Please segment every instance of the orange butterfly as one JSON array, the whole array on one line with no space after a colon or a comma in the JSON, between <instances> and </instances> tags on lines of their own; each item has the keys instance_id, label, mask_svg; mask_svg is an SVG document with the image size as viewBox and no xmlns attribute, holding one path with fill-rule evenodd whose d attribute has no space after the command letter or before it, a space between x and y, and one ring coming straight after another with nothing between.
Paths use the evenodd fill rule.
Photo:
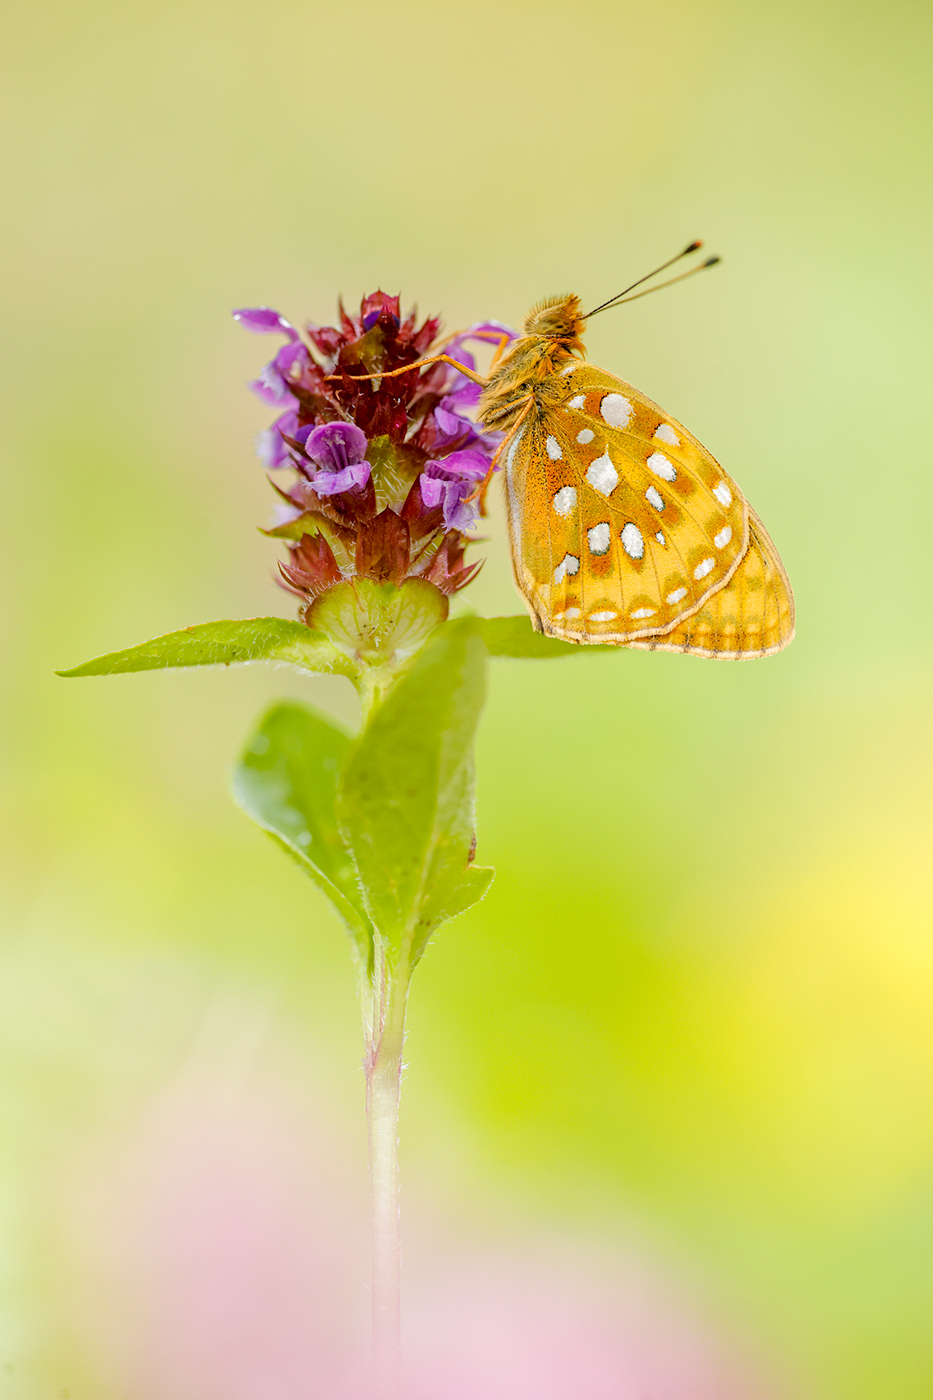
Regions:
<instances>
[{"instance_id":1,"label":"orange butterfly","mask_svg":"<svg viewBox=\"0 0 933 1400\"><path fill-rule=\"evenodd\" d=\"M771 539L733 481L710 454L682 425L632 386L583 359L582 335L587 317L629 298L628 293L701 245L697 242L592 312L583 314L578 296L551 298L529 312L522 335L506 352L501 342L487 379L456 365L483 386L477 412L485 428L507 433L496 457L504 463L510 545L516 582L538 631L570 642L609 644L727 659L759 658L782 650L794 636L794 604L788 577ZM683 277L720 261L714 257ZM458 364L445 355L429 357Z\"/></svg>"},{"instance_id":2,"label":"orange butterfly","mask_svg":"<svg viewBox=\"0 0 933 1400\"><path fill-rule=\"evenodd\" d=\"M499 456L504 464L510 541L515 579L537 629L550 635L578 643L606 643L735 659L765 656L781 650L794 636L794 607L789 581L773 543L735 484L706 449L682 425L630 385L584 360L581 336L586 320L578 297L567 296L540 303L526 318L523 335L492 367L477 408L485 427L508 431ZM631 287L596 310L619 303Z\"/></svg>"}]
</instances>

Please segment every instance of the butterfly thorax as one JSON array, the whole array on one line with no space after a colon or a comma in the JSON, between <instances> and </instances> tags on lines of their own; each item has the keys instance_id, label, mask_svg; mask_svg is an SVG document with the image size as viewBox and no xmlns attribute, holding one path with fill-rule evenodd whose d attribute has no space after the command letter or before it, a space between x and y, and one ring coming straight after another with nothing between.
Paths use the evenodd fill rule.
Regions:
<instances>
[{"instance_id":1,"label":"butterfly thorax","mask_svg":"<svg viewBox=\"0 0 933 1400\"><path fill-rule=\"evenodd\" d=\"M560 373L574 355L582 355L584 348L580 338L585 322L580 313L580 298L569 295L549 299L534 307L526 317L523 336L516 341L491 372L478 404L478 414L486 429L508 430L526 410L530 402L544 413L558 402L561 394Z\"/></svg>"}]
</instances>

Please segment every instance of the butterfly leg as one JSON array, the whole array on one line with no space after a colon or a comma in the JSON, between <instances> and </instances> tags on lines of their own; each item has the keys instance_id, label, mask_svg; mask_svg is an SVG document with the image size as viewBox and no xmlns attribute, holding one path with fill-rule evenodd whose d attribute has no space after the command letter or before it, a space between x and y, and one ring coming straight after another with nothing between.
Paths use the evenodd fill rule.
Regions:
<instances>
[{"instance_id":1,"label":"butterfly leg","mask_svg":"<svg viewBox=\"0 0 933 1400\"><path fill-rule=\"evenodd\" d=\"M510 341L509 335L502 335L499 339L490 364L490 374L496 366Z\"/></svg>"},{"instance_id":2,"label":"butterfly leg","mask_svg":"<svg viewBox=\"0 0 933 1400\"><path fill-rule=\"evenodd\" d=\"M433 356L429 356L390 371L346 376L352 380L371 379L381 379L407 373L427 365L443 362L453 367L480 386L485 387L488 380L444 353ZM344 376L337 374L327 375L327 380L340 380Z\"/></svg>"}]
</instances>

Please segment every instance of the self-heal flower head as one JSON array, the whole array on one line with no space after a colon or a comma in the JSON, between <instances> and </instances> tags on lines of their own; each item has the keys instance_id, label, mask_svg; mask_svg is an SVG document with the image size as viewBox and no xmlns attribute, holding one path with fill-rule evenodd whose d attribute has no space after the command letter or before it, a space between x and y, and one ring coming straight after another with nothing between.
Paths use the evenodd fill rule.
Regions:
<instances>
[{"instance_id":1,"label":"self-heal flower head","mask_svg":"<svg viewBox=\"0 0 933 1400\"><path fill-rule=\"evenodd\" d=\"M319 599L331 590L360 577L398 586L417 579L446 596L460 589L474 576L479 564L467 565L463 557L477 513L469 499L489 470L502 435L485 432L471 416L480 387L453 366L438 363L405 369L431 353L440 325L433 317L419 325L414 313L402 316L399 299L380 291L364 298L357 315L340 308L339 325L306 325L307 343L285 317L270 307L243 309L233 314L252 332L283 335L287 339L249 387L281 412L256 447L268 469L293 468L292 484L275 485L282 503L270 534L285 540L291 558L280 566L284 584L302 600L302 617L312 627L320 625ZM466 342L497 345L516 334L495 322L483 322L436 346L471 371L476 365Z\"/></svg>"}]
</instances>

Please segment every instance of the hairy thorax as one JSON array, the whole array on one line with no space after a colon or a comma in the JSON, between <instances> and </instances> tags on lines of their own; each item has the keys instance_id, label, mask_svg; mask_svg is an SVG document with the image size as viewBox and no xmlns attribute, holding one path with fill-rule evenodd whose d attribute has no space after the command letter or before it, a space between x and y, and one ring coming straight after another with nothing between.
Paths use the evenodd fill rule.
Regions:
<instances>
[{"instance_id":1,"label":"hairy thorax","mask_svg":"<svg viewBox=\"0 0 933 1400\"><path fill-rule=\"evenodd\" d=\"M525 320L523 337L519 338L492 371L478 402L478 414L486 429L508 430L527 410L545 412L559 402L562 392L561 373L576 355L582 355L584 347L580 338L584 325L577 296L564 296L551 299L533 308Z\"/></svg>"}]
</instances>

